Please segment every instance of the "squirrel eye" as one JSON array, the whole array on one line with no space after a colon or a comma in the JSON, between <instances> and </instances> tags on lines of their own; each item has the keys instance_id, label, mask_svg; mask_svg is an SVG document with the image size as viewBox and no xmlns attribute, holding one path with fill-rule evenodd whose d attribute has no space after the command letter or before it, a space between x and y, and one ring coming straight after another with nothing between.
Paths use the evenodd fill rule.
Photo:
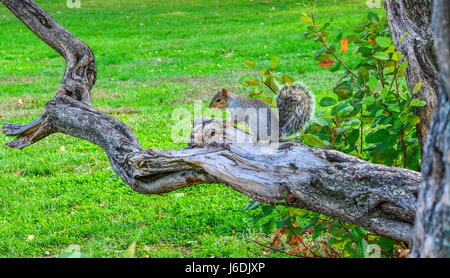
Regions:
<instances>
[{"instance_id":1,"label":"squirrel eye","mask_svg":"<svg viewBox=\"0 0 450 278\"><path fill-rule=\"evenodd\" d=\"M222 100L219 98L215 101L220 102Z\"/></svg>"}]
</instances>

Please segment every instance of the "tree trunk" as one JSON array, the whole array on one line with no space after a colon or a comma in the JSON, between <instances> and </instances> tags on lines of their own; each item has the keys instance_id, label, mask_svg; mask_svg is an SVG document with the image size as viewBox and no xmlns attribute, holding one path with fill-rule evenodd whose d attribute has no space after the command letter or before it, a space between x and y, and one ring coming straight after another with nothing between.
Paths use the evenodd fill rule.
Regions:
<instances>
[{"instance_id":1,"label":"tree trunk","mask_svg":"<svg viewBox=\"0 0 450 278\"><path fill-rule=\"evenodd\" d=\"M432 24L435 35L435 42L434 44L437 56L437 60L440 68L439 77L440 84L439 103L434 116L425 148L422 165L422 172L425 182L422 186L418 200L415 233L415 240L411 257L450 257L450 136L450 72L449 68L450 60L450 4L448 0L435 0L433 10L433 20Z\"/></svg>"},{"instance_id":2,"label":"tree trunk","mask_svg":"<svg viewBox=\"0 0 450 278\"><path fill-rule=\"evenodd\" d=\"M105 151L114 170L132 189L144 194L157 194L203 183L222 183L256 200L268 203L286 205L311 210L355 224L380 235L404 241L410 241L413 234L417 190L422 182L421 174L410 170L373 164L337 151L311 148L294 141L282 141L274 145L252 143L254 138L232 126L226 126L218 119L201 119L195 121L189 147L176 150L144 150L129 127L115 118L93 108L90 96L90 91L95 81L96 73L94 56L90 48L66 30L49 16L44 10L31 0L0 0L32 31L66 58L67 66L62 83L55 97L46 104L46 112L29 124L4 124L3 131L7 136L18 136L7 146L20 149L34 143L55 132L59 132L84 139L100 146Z\"/></svg>"},{"instance_id":3,"label":"tree trunk","mask_svg":"<svg viewBox=\"0 0 450 278\"><path fill-rule=\"evenodd\" d=\"M403 60L408 60L408 65L406 69L405 76L409 90L413 95L413 87L422 79L422 86L417 94L418 98L428 103L422 107L414 107L414 113L420 118L420 122L416 127L417 135L422 154L429 130L434 111L437 105L438 88L437 67L436 58L433 46L433 35L431 27L431 14L432 0L384 0L387 20L392 36L393 41L397 49L403 53Z\"/></svg>"}]
</instances>

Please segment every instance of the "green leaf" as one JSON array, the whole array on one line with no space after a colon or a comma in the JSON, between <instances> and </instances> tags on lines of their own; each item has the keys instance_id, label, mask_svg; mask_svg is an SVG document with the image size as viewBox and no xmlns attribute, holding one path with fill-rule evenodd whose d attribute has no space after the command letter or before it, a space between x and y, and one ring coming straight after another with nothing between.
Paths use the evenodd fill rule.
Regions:
<instances>
[{"instance_id":1,"label":"green leaf","mask_svg":"<svg viewBox=\"0 0 450 278\"><path fill-rule=\"evenodd\" d=\"M410 148L407 153L405 161L406 163L407 168L413 170L417 171L419 167L420 159L420 153L419 146L417 143L416 146L414 148Z\"/></svg>"},{"instance_id":2,"label":"green leaf","mask_svg":"<svg viewBox=\"0 0 450 278\"><path fill-rule=\"evenodd\" d=\"M346 101L347 102L343 102L338 105L334 108L332 109L337 113L342 113L346 111L352 111L353 109L353 107Z\"/></svg>"},{"instance_id":3,"label":"green leaf","mask_svg":"<svg viewBox=\"0 0 450 278\"><path fill-rule=\"evenodd\" d=\"M366 57L372 54L372 49L367 47L359 47L358 49L359 50L357 51L361 53L363 57Z\"/></svg>"},{"instance_id":4,"label":"green leaf","mask_svg":"<svg viewBox=\"0 0 450 278\"><path fill-rule=\"evenodd\" d=\"M385 251L389 253L392 251L395 243L395 240L393 239L382 237L380 237L378 241L378 245Z\"/></svg>"},{"instance_id":5,"label":"green leaf","mask_svg":"<svg viewBox=\"0 0 450 278\"><path fill-rule=\"evenodd\" d=\"M251 200L247 206L240 211L244 212L249 210L253 210L257 208L262 205L262 203L254 200Z\"/></svg>"},{"instance_id":6,"label":"green leaf","mask_svg":"<svg viewBox=\"0 0 450 278\"><path fill-rule=\"evenodd\" d=\"M401 43L408 34L408 32L406 32L399 41L399 45Z\"/></svg>"},{"instance_id":7,"label":"green leaf","mask_svg":"<svg viewBox=\"0 0 450 278\"><path fill-rule=\"evenodd\" d=\"M387 67L385 71L385 75L386 75L395 71L396 68L395 65L394 65Z\"/></svg>"},{"instance_id":8,"label":"green leaf","mask_svg":"<svg viewBox=\"0 0 450 278\"><path fill-rule=\"evenodd\" d=\"M356 253L360 255L361 257L366 258L368 257L368 243L363 239L361 239L358 243L355 249Z\"/></svg>"},{"instance_id":9,"label":"green leaf","mask_svg":"<svg viewBox=\"0 0 450 278\"><path fill-rule=\"evenodd\" d=\"M398 75L399 77L403 77L404 75L404 73L408 64L408 62L406 59L400 66L398 70Z\"/></svg>"},{"instance_id":10,"label":"green leaf","mask_svg":"<svg viewBox=\"0 0 450 278\"><path fill-rule=\"evenodd\" d=\"M385 37L376 37L375 40L378 45L383 48L385 48L391 45L391 40L389 38Z\"/></svg>"},{"instance_id":11,"label":"green leaf","mask_svg":"<svg viewBox=\"0 0 450 278\"><path fill-rule=\"evenodd\" d=\"M314 117L312 121L312 122L317 124L322 127L327 126L329 126L330 122L330 120L322 117Z\"/></svg>"},{"instance_id":12,"label":"green leaf","mask_svg":"<svg viewBox=\"0 0 450 278\"><path fill-rule=\"evenodd\" d=\"M360 234L354 229L352 229L350 233L350 238L355 242L359 242L362 238Z\"/></svg>"},{"instance_id":13,"label":"green leaf","mask_svg":"<svg viewBox=\"0 0 450 278\"><path fill-rule=\"evenodd\" d=\"M129 246L126 251L125 259L126 258L132 258L134 255L136 247L136 243L138 242L134 241L129 245Z\"/></svg>"},{"instance_id":14,"label":"green leaf","mask_svg":"<svg viewBox=\"0 0 450 278\"><path fill-rule=\"evenodd\" d=\"M272 70L275 69L276 65L277 67L278 61L278 56L272 56L271 59L271 68Z\"/></svg>"},{"instance_id":15,"label":"green leaf","mask_svg":"<svg viewBox=\"0 0 450 278\"><path fill-rule=\"evenodd\" d=\"M325 107L334 105L338 102L336 100L330 97L325 97L321 99L319 103L320 106Z\"/></svg>"},{"instance_id":16,"label":"green leaf","mask_svg":"<svg viewBox=\"0 0 450 278\"><path fill-rule=\"evenodd\" d=\"M262 211L265 216L266 216L270 215L275 208L275 205L263 205L262 207Z\"/></svg>"},{"instance_id":17,"label":"green leaf","mask_svg":"<svg viewBox=\"0 0 450 278\"><path fill-rule=\"evenodd\" d=\"M358 226L357 226L353 229L362 237L363 237L367 235L367 232L362 228Z\"/></svg>"},{"instance_id":18,"label":"green leaf","mask_svg":"<svg viewBox=\"0 0 450 278\"><path fill-rule=\"evenodd\" d=\"M421 88L422 84L422 80L419 80L416 84L413 89L413 94L416 94Z\"/></svg>"},{"instance_id":19,"label":"green leaf","mask_svg":"<svg viewBox=\"0 0 450 278\"><path fill-rule=\"evenodd\" d=\"M310 39L316 37L315 33L308 31L304 32L303 32L301 36L302 41L303 40Z\"/></svg>"},{"instance_id":20,"label":"green leaf","mask_svg":"<svg viewBox=\"0 0 450 278\"><path fill-rule=\"evenodd\" d=\"M400 113L401 109L399 105L393 105L389 106L389 108L391 112L395 112Z\"/></svg>"},{"instance_id":21,"label":"green leaf","mask_svg":"<svg viewBox=\"0 0 450 278\"><path fill-rule=\"evenodd\" d=\"M395 119L393 123L393 127L396 129L400 129L400 127L404 124L402 123L404 122L399 119Z\"/></svg>"},{"instance_id":22,"label":"green leaf","mask_svg":"<svg viewBox=\"0 0 450 278\"><path fill-rule=\"evenodd\" d=\"M359 138L360 134L360 130L359 129L355 129L347 136L348 138L348 144L351 146L355 145L356 142Z\"/></svg>"},{"instance_id":23,"label":"green leaf","mask_svg":"<svg viewBox=\"0 0 450 278\"><path fill-rule=\"evenodd\" d=\"M290 214L296 215L299 216L303 216L308 213L308 211L304 209L297 208L291 207L287 207L288 210ZM284 224L284 221L283 222Z\"/></svg>"},{"instance_id":24,"label":"green leaf","mask_svg":"<svg viewBox=\"0 0 450 278\"><path fill-rule=\"evenodd\" d=\"M275 224L273 219L271 217L267 222L262 225L262 232L266 234L268 234L272 232L274 228Z\"/></svg>"},{"instance_id":25,"label":"green leaf","mask_svg":"<svg viewBox=\"0 0 450 278\"><path fill-rule=\"evenodd\" d=\"M410 105L414 107L421 107L426 105L426 102L416 98L417 99L414 99L412 100Z\"/></svg>"},{"instance_id":26,"label":"green leaf","mask_svg":"<svg viewBox=\"0 0 450 278\"><path fill-rule=\"evenodd\" d=\"M389 55L383 52L376 52L373 56L374 58L385 61L388 60L389 60Z\"/></svg>"},{"instance_id":27,"label":"green leaf","mask_svg":"<svg viewBox=\"0 0 450 278\"><path fill-rule=\"evenodd\" d=\"M363 84L367 79L368 73L366 68L365 67L361 67L359 71L358 72L358 80L360 84Z\"/></svg>"},{"instance_id":28,"label":"green leaf","mask_svg":"<svg viewBox=\"0 0 450 278\"><path fill-rule=\"evenodd\" d=\"M392 152L395 154L396 154L395 149L394 151L393 147L398 141L398 135L390 135L392 136L385 137L383 141L379 144L379 148L378 153L379 154L381 155L386 153L387 152Z\"/></svg>"},{"instance_id":29,"label":"green leaf","mask_svg":"<svg viewBox=\"0 0 450 278\"><path fill-rule=\"evenodd\" d=\"M407 121L412 124L415 125L420 123L420 118L412 113L410 113L407 117Z\"/></svg>"},{"instance_id":30,"label":"green leaf","mask_svg":"<svg viewBox=\"0 0 450 278\"><path fill-rule=\"evenodd\" d=\"M357 40L357 36L352 34L352 35L347 36L347 38L349 43L352 42L353 42Z\"/></svg>"},{"instance_id":31,"label":"green leaf","mask_svg":"<svg viewBox=\"0 0 450 278\"><path fill-rule=\"evenodd\" d=\"M302 138L302 142L308 145L313 146L324 146L324 142L316 136L311 134L305 134Z\"/></svg>"},{"instance_id":32,"label":"green leaf","mask_svg":"<svg viewBox=\"0 0 450 278\"><path fill-rule=\"evenodd\" d=\"M330 72L335 72L339 70L341 66L341 64L339 63L335 63L335 64L330 70Z\"/></svg>"},{"instance_id":33,"label":"green leaf","mask_svg":"<svg viewBox=\"0 0 450 278\"><path fill-rule=\"evenodd\" d=\"M376 114L375 112L375 117L380 117L384 112L384 110L380 108L381 109L377 110Z\"/></svg>"},{"instance_id":34,"label":"green leaf","mask_svg":"<svg viewBox=\"0 0 450 278\"><path fill-rule=\"evenodd\" d=\"M341 41L343 33L342 30L336 35L336 37L334 41L336 43Z\"/></svg>"},{"instance_id":35,"label":"green leaf","mask_svg":"<svg viewBox=\"0 0 450 278\"><path fill-rule=\"evenodd\" d=\"M398 62L398 60L399 62L402 56L402 53L398 51L397 51L395 52L394 52L391 58L393 60Z\"/></svg>"},{"instance_id":36,"label":"green leaf","mask_svg":"<svg viewBox=\"0 0 450 278\"><path fill-rule=\"evenodd\" d=\"M367 18L371 21L375 23L378 23L379 19L379 17L377 13L371 11L370 13L369 11Z\"/></svg>"},{"instance_id":37,"label":"green leaf","mask_svg":"<svg viewBox=\"0 0 450 278\"><path fill-rule=\"evenodd\" d=\"M394 45L390 45L389 48L384 51L386 53L393 53L395 50L395 46Z\"/></svg>"},{"instance_id":38,"label":"green leaf","mask_svg":"<svg viewBox=\"0 0 450 278\"><path fill-rule=\"evenodd\" d=\"M346 99L352 96L353 94L353 88L351 83L349 80L345 80L336 85L333 89L333 92L337 94L341 100L344 99Z\"/></svg>"},{"instance_id":39,"label":"green leaf","mask_svg":"<svg viewBox=\"0 0 450 278\"><path fill-rule=\"evenodd\" d=\"M359 127L361 123L359 119L352 119L346 123L348 124L348 125L354 128L357 127Z\"/></svg>"},{"instance_id":40,"label":"green leaf","mask_svg":"<svg viewBox=\"0 0 450 278\"><path fill-rule=\"evenodd\" d=\"M333 244L337 242L337 241L336 237L331 237L328 241L327 243L327 247L333 246Z\"/></svg>"},{"instance_id":41,"label":"green leaf","mask_svg":"<svg viewBox=\"0 0 450 278\"><path fill-rule=\"evenodd\" d=\"M302 15L300 18L300 20L306 23L310 24L312 23L312 19L311 18L306 16L307 15Z\"/></svg>"},{"instance_id":42,"label":"green leaf","mask_svg":"<svg viewBox=\"0 0 450 278\"><path fill-rule=\"evenodd\" d=\"M378 81L376 77L372 75L370 75L369 78L369 83L368 81L369 88L371 91L375 91L378 87Z\"/></svg>"},{"instance_id":43,"label":"green leaf","mask_svg":"<svg viewBox=\"0 0 450 278\"><path fill-rule=\"evenodd\" d=\"M314 55L314 56L316 60L320 60L329 58L329 57L325 55L325 54L327 50L326 48L322 48L318 50L317 50Z\"/></svg>"},{"instance_id":44,"label":"green leaf","mask_svg":"<svg viewBox=\"0 0 450 278\"><path fill-rule=\"evenodd\" d=\"M367 96L363 98L362 103L362 104L366 105L370 105L374 103L375 102L375 98L371 96Z\"/></svg>"},{"instance_id":45,"label":"green leaf","mask_svg":"<svg viewBox=\"0 0 450 278\"><path fill-rule=\"evenodd\" d=\"M380 95L382 98L386 98L388 93L388 89L389 91L388 87L384 87L380 92Z\"/></svg>"},{"instance_id":46,"label":"green leaf","mask_svg":"<svg viewBox=\"0 0 450 278\"><path fill-rule=\"evenodd\" d=\"M323 229L326 225L326 223L321 223L316 225L315 224L314 231L312 237L312 239L316 239L320 234L323 230Z\"/></svg>"},{"instance_id":47,"label":"green leaf","mask_svg":"<svg viewBox=\"0 0 450 278\"><path fill-rule=\"evenodd\" d=\"M385 129L379 129L375 131L370 133L366 136L365 141L370 144L381 142L388 136L389 136L389 132Z\"/></svg>"},{"instance_id":48,"label":"green leaf","mask_svg":"<svg viewBox=\"0 0 450 278\"><path fill-rule=\"evenodd\" d=\"M315 220L313 219L309 221L306 225L302 227L302 231L305 231L313 226L314 226Z\"/></svg>"}]
</instances>

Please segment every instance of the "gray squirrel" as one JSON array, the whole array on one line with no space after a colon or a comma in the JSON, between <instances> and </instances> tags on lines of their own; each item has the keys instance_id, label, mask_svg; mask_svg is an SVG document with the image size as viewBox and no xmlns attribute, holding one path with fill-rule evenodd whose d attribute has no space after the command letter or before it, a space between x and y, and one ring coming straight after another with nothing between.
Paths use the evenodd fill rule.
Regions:
<instances>
[{"instance_id":1,"label":"gray squirrel","mask_svg":"<svg viewBox=\"0 0 450 278\"><path fill-rule=\"evenodd\" d=\"M211 101L209 107L217 109L228 109L231 113L231 118L234 123L245 123L252 132L256 136L258 141L268 136L284 137L297 134L304 131L310 123L314 113L315 107L315 97L305 84L299 82L295 82L291 85L284 85L279 91L276 97L276 102L279 116L277 116L271 106L261 99L253 98L248 98L235 94L224 89L219 90ZM271 134L274 129L273 121L278 121L278 134ZM264 123L268 130L263 130ZM262 117L266 119L261 121Z\"/></svg>"}]
</instances>

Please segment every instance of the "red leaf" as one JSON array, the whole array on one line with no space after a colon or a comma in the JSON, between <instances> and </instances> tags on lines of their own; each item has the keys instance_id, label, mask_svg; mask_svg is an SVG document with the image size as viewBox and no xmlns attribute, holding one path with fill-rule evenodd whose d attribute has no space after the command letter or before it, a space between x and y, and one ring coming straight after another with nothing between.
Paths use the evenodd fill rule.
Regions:
<instances>
[{"instance_id":1,"label":"red leaf","mask_svg":"<svg viewBox=\"0 0 450 278\"><path fill-rule=\"evenodd\" d=\"M373 47L377 45L377 44L372 38L368 38L369 43L370 41L371 47Z\"/></svg>"},{"instance_id":2,"label":"red leaf","mask_svg":"<svg viewBox=\"0 0 450 278\"><path fill-rule=\"evenodd\" d=\"M327 59L319 61L319 67L326 68L330 67L334 62L334 60L330 59Z\"/></svg>"},{"instance_id":3,"label":"red leaf","mask_svg":"<svg viewBox=\"0 0 450 278\"><path fill-rule=\"evenodd\" d=\"M273 241L272 244L272 246L276 247L277 246L280 244L280 240L278 236L276 236Z\"/></svg>"},{"instance_id":4,"label":"red leaf","mask_svg":"<svg viewBox=\"0 0 450 278\"><path fill-rule=\"evenodd\" d=\"M348 47L348 40L347 38L343 38L341 42L341 54L343 54L347 51Z\"/></svg>"}]
</instances>

